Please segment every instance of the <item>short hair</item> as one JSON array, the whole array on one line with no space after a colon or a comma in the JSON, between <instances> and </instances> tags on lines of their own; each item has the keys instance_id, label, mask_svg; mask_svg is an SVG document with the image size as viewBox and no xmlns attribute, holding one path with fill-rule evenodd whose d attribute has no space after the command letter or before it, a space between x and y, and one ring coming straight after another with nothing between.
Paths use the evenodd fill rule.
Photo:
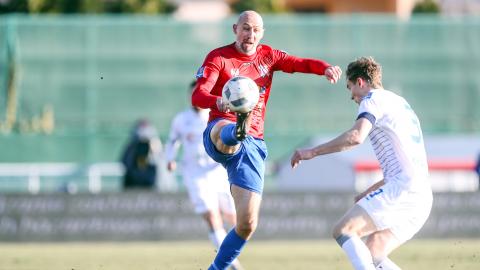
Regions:
<instances>
[{"instance_id":1,"label":"short hair","mask_svg":"<svg viewBox=\"0 0 480 270\"><path fill-rule=\"evenodd\" d=\"M359 78L366 80L371 86L375 88L379 88L383 87L382 84L382 68L380 64L375 61L373 57L369 56L370 57L363 57L359 58L348 65L346 72L346 77L348 81L355 82Z\"/></svg>"}]
</instances>

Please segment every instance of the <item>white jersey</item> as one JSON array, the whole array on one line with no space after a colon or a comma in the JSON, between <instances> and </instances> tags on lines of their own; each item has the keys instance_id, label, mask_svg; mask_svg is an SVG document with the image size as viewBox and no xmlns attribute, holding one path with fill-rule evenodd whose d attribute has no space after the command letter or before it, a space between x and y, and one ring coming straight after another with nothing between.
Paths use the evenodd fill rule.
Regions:
<instances>
[{"instance_id":1,"label":"white jersey","mask_svg":"<svg viewBox=\"0 0 480 270\"><path fill-rule=\"evenodd\" d=\"M208 110L201 110L198 112L191 108L177 114L173 119L172 126L170 130L169 139L166 145L166 161L175 161L180 143L183 148L181 165L183 169L181 170L198 169L210 170L219 165L209 157L204 148L203 143L203 132L207 126L208 116Z\"/></svg>"},{"instance_id":2,"label":"white jersey","mask_svg":"<svg viewBox=\"0 0 480 270\"><path fill-rule=\"evenodd\" d=\"M385 182L392 181L398 181L401 186L407 187L412 189L429 186L428 179L428 168L422 133L418 118L405 99L388 90L378 89L373 89L362 100L359 107L359 113L358 117L364 117L371 121L373 126L369 136L374 151L382 169Z\"/></svg>"}]
</instances>

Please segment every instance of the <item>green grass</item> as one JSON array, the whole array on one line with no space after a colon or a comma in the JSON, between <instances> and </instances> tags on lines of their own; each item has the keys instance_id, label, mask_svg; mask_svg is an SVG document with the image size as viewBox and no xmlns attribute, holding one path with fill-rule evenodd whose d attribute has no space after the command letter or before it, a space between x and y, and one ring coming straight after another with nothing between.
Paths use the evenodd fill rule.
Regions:
<instances>
[{"instance_id":1,"label":"green grass","mask_svg":"<svg viewBox=\"0 0 480 270\"><path fill-rule=\"evenodd\" d=\"M184 270L206 269L215 255L215 251L208 242L204 241L196 242L124 242L102 243L0 243L0 269L31 270L85 270L89 269L110 270ZM268 241L252 240L245 248L240 258L241 262L247 270L308 270L312 269L319 270L352 269L341 249L337 247L333 240L311 241ZM450 239L446 240L412 240L395 251L390 257L403 269L467 270L480 269L480 239L473 240L459 239Z\"/></svg>"}]
</instances>

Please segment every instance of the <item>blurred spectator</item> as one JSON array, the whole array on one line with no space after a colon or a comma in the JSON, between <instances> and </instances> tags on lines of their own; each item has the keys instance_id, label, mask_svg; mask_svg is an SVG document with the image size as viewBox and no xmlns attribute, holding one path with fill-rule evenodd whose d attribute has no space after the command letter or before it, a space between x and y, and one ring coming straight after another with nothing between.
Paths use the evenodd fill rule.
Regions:
<instances>
[{"instance_id":1,"label":"blurred spectator","mask_svg":"<svg viewBox=\"0 0 480 270\"><path fill-rule=\"evenodd\" d=\"M159 156L162 149L162 145L155 128L147 119L141 119L135 124L129 141L122 155L121 161L125 168L125 172L123 182L124 189L137 188L151 189L155 188L158 171L158 166Z\"/></svg>"}]
</instances>

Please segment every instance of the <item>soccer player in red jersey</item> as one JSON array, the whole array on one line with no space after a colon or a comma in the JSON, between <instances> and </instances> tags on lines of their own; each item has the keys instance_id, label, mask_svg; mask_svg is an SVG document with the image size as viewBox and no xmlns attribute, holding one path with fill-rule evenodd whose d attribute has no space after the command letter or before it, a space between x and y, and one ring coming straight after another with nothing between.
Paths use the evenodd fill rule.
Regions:
<instances>
[{"instance_id":1,"label":"soccer player in red jersey","mask_svg":"<svg viewBox=\"0 0 480 270\"><path fill-rule=\"evenodd\" d=\"M267 149L263 139L265 111L270 92L274 70L290 73L299 72L323 75L332 83L336 83L341 75L341 69L337 66L333 66L322 60L295 57L284 52L259 43L264 34L263 21L260 15L254 11L246 11L240 14L237 23L232 26L236 39L234 43L215 49L208 54L203 64L197 72L197 83L192 95L192 105L211 109L208 125L204 133L204 145L208 154L227 169L231 190L237 213L237 226L229 232L222 243L216 257L208 270L220 270L227 269L235 258L239 255L247 240L251 237L257 226L264 181L265 160L267 156ZM260 98L257 105L250 113L236 113L229 111L228 105L223 102L221 97L224 84L233 77L242 75L248 77L255 81L260 90Z\"/></svg>"}]
</instances>

